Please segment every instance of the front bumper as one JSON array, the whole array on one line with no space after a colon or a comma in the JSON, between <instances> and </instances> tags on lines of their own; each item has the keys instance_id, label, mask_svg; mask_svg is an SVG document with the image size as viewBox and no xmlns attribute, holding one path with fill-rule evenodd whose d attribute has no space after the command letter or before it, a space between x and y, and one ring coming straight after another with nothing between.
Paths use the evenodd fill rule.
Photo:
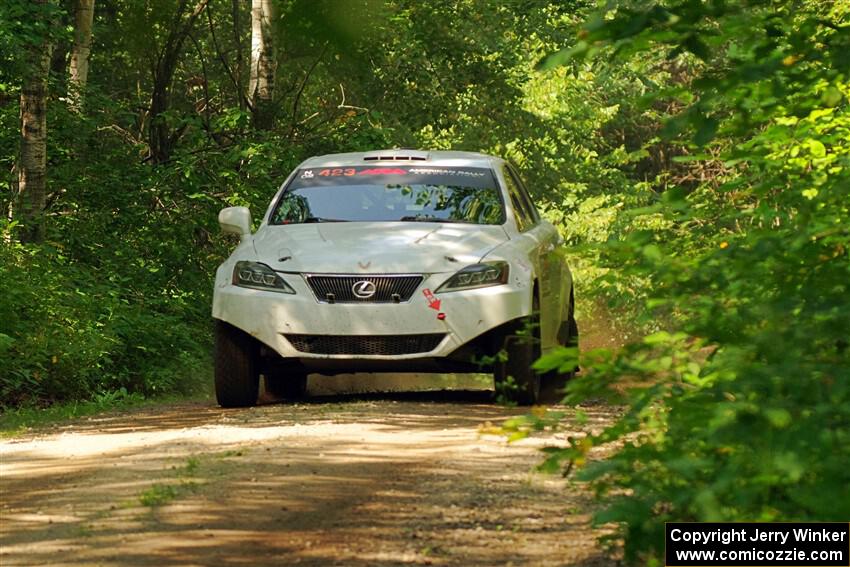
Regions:
<instances>
[{"instance_id":1,"label":"front bumper","mask_svg":"<svg viewBox=\"0 0 850 567\"><path fill-rule=\"evenodd\" d=\"M230 284L230 271L226 268L218 274L213 304L213 317L226 322L250 334L284 358L339 360L415 360L446 357L465 344L495 328L529 314L531 310L531 291L528 286L516 281L503 285L437 294L440 303L439 310L431 308L423 290L435 290L454 273L428 274L409 301L402 303L320 303L302 276L297 274L283 274L284 279L297 293L289 294L243 288ZM434 347L427 351L408 354L322 354L297 349L298 341L287 340L286 335L300 335L348 337L390 337L402 335L434 335L444 335Z\"/></svg>"}]
</instances>

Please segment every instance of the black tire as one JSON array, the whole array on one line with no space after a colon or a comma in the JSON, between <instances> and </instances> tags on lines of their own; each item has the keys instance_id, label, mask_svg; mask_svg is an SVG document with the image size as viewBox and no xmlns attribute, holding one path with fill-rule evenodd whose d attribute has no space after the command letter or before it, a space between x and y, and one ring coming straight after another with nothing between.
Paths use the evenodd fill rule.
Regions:
<instances>
[{"instance_id":1,"label":"black tire","mask_svg":"<svg viewBox=\"0 0 850 567\"><path fill-rule=\"evenodd\" d=\"M249 335L231 325L217 320L215 324L215 367L214 372L216 399L222 408L256 406L259 392L259 350L257 342Z\"/></svg>"},{"instance_id":2,"label":"black tire","mask_svg":"<svg viewBox=\"0 0 850 567\"><path fill-rule=\"evenodd\" d=\"M579 347L579 331L577 323L574 316L575 308L574 289L571 289L570 296L570 300L568 316L568 320L569 336L564 346L573 347Z\"/></svg>"},{"instance_id":3,"label":"black tire","mask_svg":"<svg viewBox=\"0 0 850 567\"><path fill-rule=\"evenodd\" d=\"M560 324L557 336L558 343L562 346L569 347L577 347L579 339L579 330L574 315L575 305L573 289L571 290L567 313Z\"/></svg>"},{"instance_id":4,"label":"black tire","mask_svg":"<svg viewBox=\"0 0 850 567\"><path fill-rule=\"evenodd\" d=\"M568 321L569 329L569 338L567 342L564 346L577 347L579 346L579 331L576 320L574 318L572 312Z\"/></svg>"},{"instance_id":5,"label":"black tire","mask_svg":"<svg viewBox=\"0 0 850 567\"><path fill-rule=\"evenodd\" d=\"M306 373L300 372L276 372L265 376L265 391L271 396L276 399L296 400L306 397L308 377Z\"/></svg>"},{"instance_id":6,"label":"black tire","mask_svg":"<svg viewBox=\"0 0 850 567\"><path fill-rule=\"evenodd\" d=\"M531 405L539 402L541 389L541 376L532 367L533 363L541 356L541 348L539 322L539 303L535 295L532 308L533 314L525 319L517 328L517 332L506 336L504 340L502 350L507 354L507 360L497 362L494 368L494 383L497 396L502 396L508 401L521 405Z\"/></svg>"}]
</instances>

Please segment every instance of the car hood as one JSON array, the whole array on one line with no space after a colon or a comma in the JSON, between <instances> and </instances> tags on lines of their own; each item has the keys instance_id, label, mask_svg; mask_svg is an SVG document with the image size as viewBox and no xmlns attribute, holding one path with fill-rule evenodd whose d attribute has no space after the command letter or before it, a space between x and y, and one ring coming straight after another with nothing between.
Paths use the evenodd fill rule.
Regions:
<instances>
[{"instance_id":1,"label":"car hood","mask_svg":"<svg viewBox=\"0 0 850 567\"><path fill-rule=\"evenodd\" d=\"M324 223L289 225L266 225L254 236L253 243L259 260L276 270L290 272L335 273L432 273L454 271L465 265L477 262L495 247L510 239L501 226L481 225L403 222L330 222Z\"/></svg>"}]
</instances>

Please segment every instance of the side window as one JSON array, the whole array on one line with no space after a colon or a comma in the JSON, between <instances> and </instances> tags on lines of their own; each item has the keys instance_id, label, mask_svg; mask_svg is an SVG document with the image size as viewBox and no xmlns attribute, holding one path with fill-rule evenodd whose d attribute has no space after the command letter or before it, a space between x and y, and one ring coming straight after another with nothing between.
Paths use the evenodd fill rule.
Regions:
<instances>
[{"instance_id":1,"label":"side window","mask_svg":"<svg viewBox=\"0 0 850 567\"><path fill-rule=\"evenodd\" d=\"M529 213L527 206L523 201L520 190L515 178L511 174L507 168L504 168L503 174L514 213L519 232L524 232L533 226L535 221Z\"/></svg>"},{"instance_id":2,"label":"side window","mask_svg":"<svg viewBox=\"0 0 850 567\"><path fill-rule=\"evenodd\" d=\"M534 223L539 222L540 218L539 213L524 184L515 170L512 165L507 168L509 173L512 177L519 190L520 196L524 203L528 212Z\"/></svg>"}]
</instances>

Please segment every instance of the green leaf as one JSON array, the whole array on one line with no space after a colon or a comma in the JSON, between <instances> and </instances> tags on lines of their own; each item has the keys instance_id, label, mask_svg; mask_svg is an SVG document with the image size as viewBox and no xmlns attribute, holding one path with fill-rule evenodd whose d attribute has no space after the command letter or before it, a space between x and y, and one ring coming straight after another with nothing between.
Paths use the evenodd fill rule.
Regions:
<instances>
[{"instance_id":1,"label":"green leaf","mask_svg":"<svg viewBox=\"0 0 850 567\"><path fill-rule=\"evenodd\" d=\"M810 152L814 157L819 158L825 157L826 153L826 148L822 142L816 139L808 139L804 142L808 147Z\"/></svg>"},{"instance_id":2,"label":"green leaf","mask_svg":"<svg viewBox=\"0 0 850 567\"><path fill-rule=\"evenodd\" d=\"M792 482L796 482L800 480L805 472L806 468L803 461L801 461L800 456L792 452L785 452L777 455L774 459L774 465L784 473L788 481Z\"/></svg>"},{"instance_id":3,"label":"green leaf","mask_svg":"<svg viewBox=\"0 0 850 567\"><path fill-rule=\"evenodd\" d=\"M654 262L658 262L662 260L664 256L659 246L654 244L650 244L642 248L642 254L649 260Z\"/></svg>"},{"instance_id":4,"label":"green leaf","mask_svg":"<svg viewBox=\"0 0 850 567\"><path fill-rule=\"evenodd\" d=\"M580 60L588 53L589 45L586 41L579 41L574 46L557 51L546 56L539 60L535 66L535 70L540 71L548 71L567 64L573 60Z\"/></svg>"},{"instance_id":5,"label":"green leaf","mask_svg":"<svg viewBox=\"0 0 850 567\"><path fill-rule=\"evenodd\" d=\"M665 202L672 203L676 203L684 201L687 198L688 192L687 188L678 186L675 186L668 189L663 193L662 197Z\"/></svg>"},{"instance_id":6,"label":"green leaf","mask_svg":"<svg viewBox=\"0 0 850 567\"><path fill-rule=\"evenodd\" d=\"M557 348L542 356L533 364L533 368L541 372L545 372L565 366L576 366L579 362L579 349L575 347L557 347Z\"/></svg>"},{"instance_id":7,"label":"green leaf","mask_svg":"<svg viewBox=\"0 0 850 567\"><path fill-rule=\"evenodd\" d=\"M11 347L11 345L15 342L14 338L0 332L0 353L8 351Z\"/></svg>"},{"instance_id":8,"label":"green leaf","mask_svg":"<svg viewBox=\"0 0 850 567\"><path fill-rule=\"evenodd\" d=\"M781 429L786 427L792 422L792 416L787 410L780 408L769 408L764 410L763 409L763 414L768 421L773 427Z\"/></svg>"},{"instance_id":9,"label":"green leaf","mask_svg":"<svg viewBox=\"0 0 850 567\"><path fill-rule=\"evenodd\" d=\"M843 94L839 89L834 86L829 86L824 92L821 99L827 107L837 107L841 102L843 98Z\"/></svg>"}]
</instances>

